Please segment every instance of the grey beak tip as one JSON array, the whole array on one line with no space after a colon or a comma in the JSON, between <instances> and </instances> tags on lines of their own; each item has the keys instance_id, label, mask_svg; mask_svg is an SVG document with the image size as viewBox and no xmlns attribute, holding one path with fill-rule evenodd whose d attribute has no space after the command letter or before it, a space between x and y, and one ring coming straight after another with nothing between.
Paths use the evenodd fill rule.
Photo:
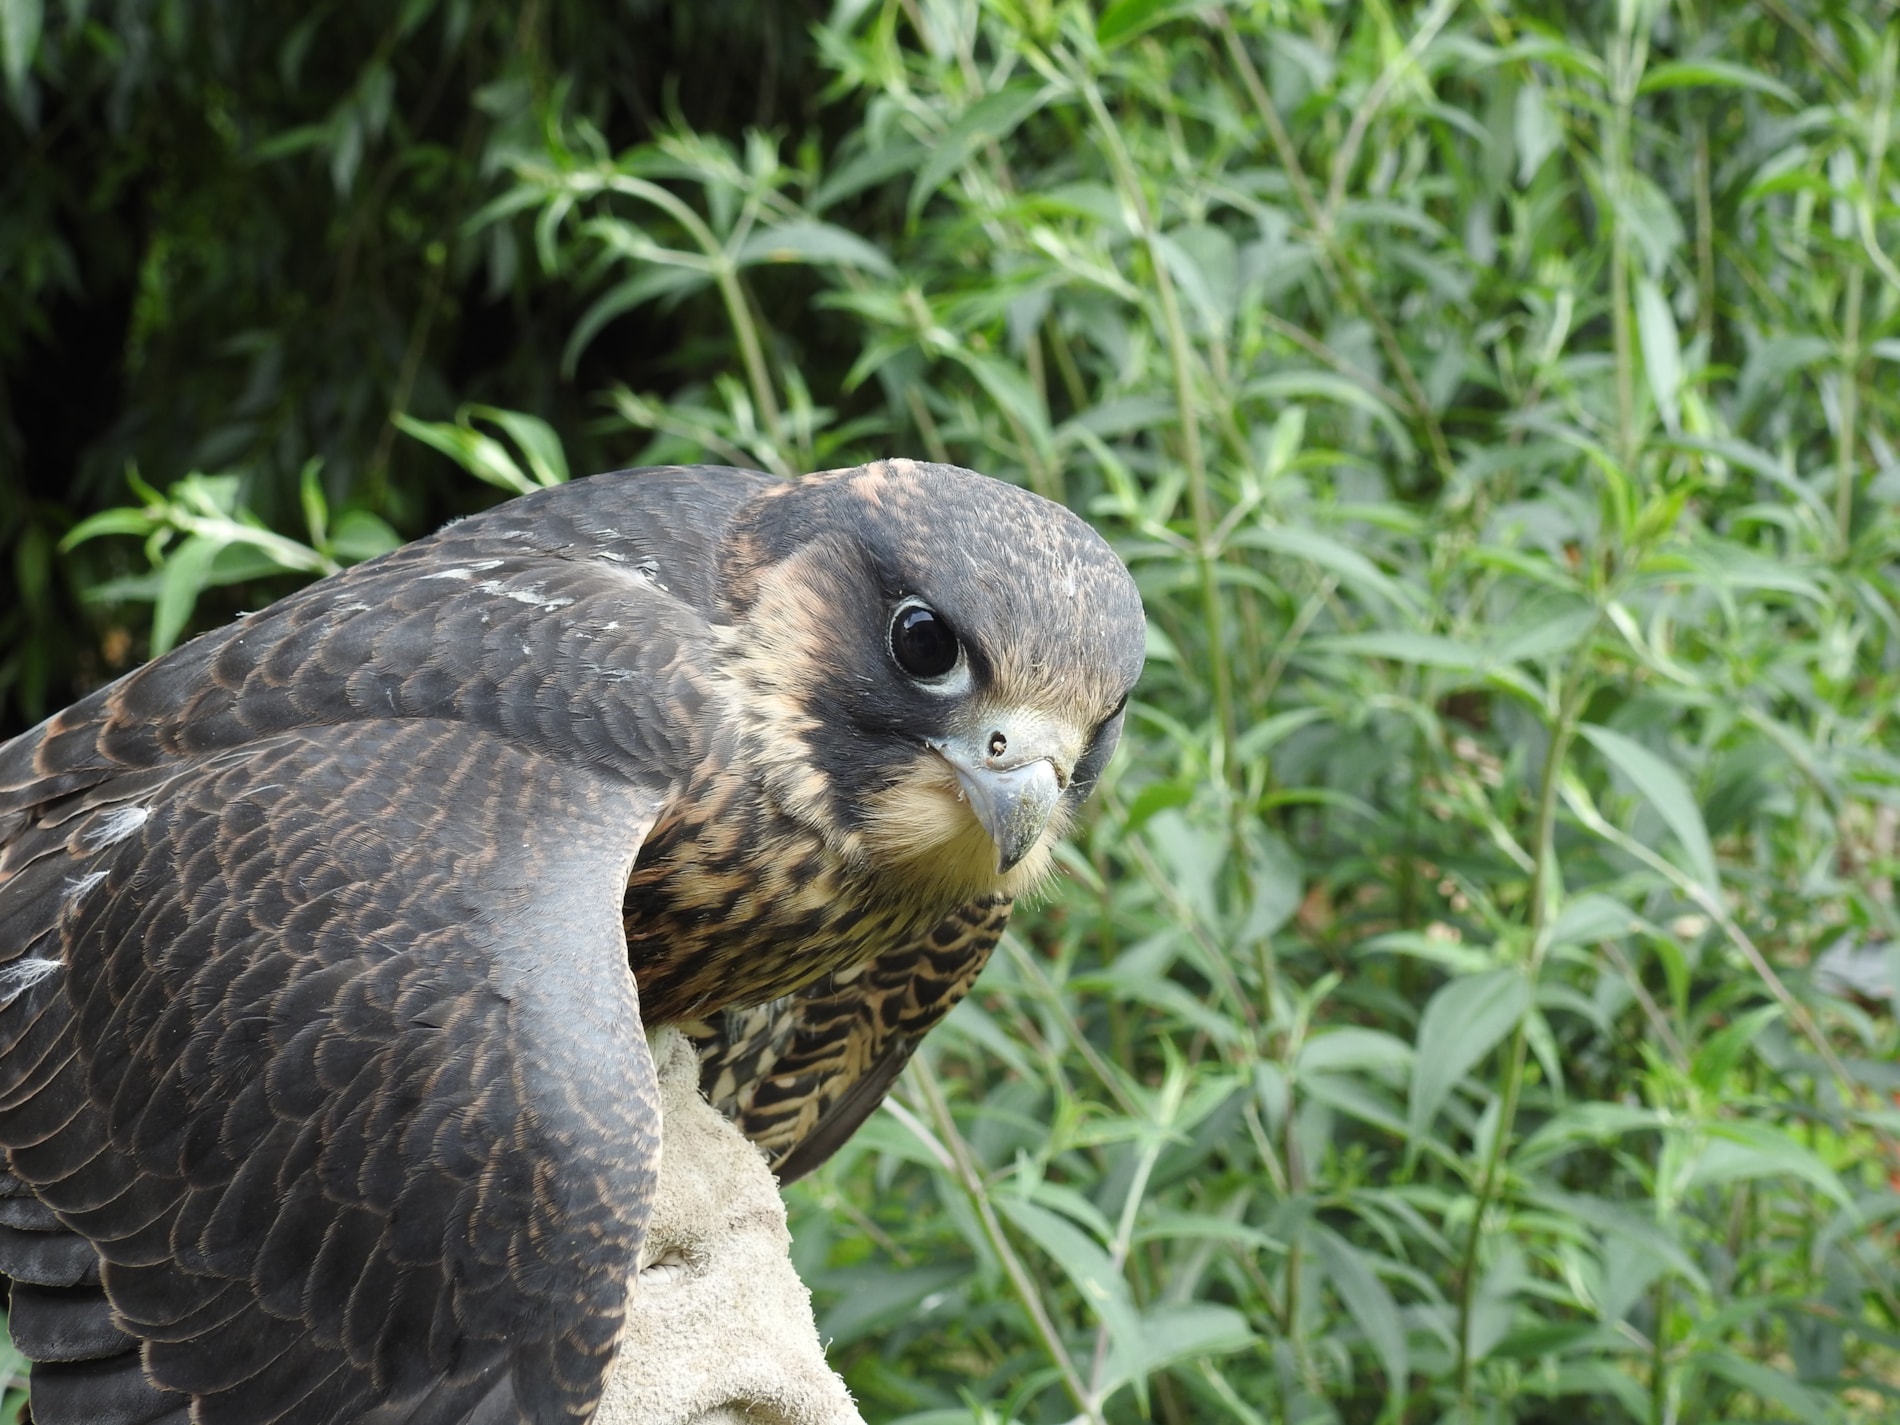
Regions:
<instances>
[{"instance_id":1,"label":"grey beak tip","mask_svg":"<svg viewBox=\"0 0 1900 1425\"><path fill-rule=\"evenodd\" d=\"M996 845L998 874L1005 874L1022 861L1039 842L1061 793L1054 765L1046 759L1038 759L1007 769L953 762L954 769L975 813Z\"/></svg>"}]
</instances>

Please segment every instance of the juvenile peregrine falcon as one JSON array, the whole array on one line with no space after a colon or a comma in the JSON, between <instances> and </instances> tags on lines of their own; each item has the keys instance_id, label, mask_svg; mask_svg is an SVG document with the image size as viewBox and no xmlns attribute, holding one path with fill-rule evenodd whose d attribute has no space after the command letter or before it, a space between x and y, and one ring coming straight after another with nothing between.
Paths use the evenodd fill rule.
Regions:
<instances>
[{"instance_id":1,"label":"juvenile peregrine falcon","mask_svg":"<svg viewBox=\"0 0 1900 1425\"><path fill-rule=\"evenodd\" d=\"M171 652L0 748L0 1252L39 1425L451 1425L561 1425L590 1418L611 1360L652 1192L660 1123L645 1029L678 1021L698 1038L709 1095L791 1175L822 1161L878 1103L920 1036L963 994L1114 748L1144 648L1142 606L1125 568L1093 530L1058 505L962 469L892 461L785 483L755 472L699 467L622 472L532 494L335 576Z\"/></svg>"}]
</instances>

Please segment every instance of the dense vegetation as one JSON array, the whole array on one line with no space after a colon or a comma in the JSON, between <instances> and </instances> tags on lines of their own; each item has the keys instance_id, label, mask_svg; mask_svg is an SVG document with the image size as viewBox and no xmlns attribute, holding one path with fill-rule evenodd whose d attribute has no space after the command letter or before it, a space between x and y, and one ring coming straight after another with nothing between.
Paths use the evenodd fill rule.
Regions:
<instances>
[{"instance_id":1,"label":"dense vegetation","mask_svg":"<svg viewBox=\"0 0 1900 1425\"><path fill-rule=\"evenodd\" d=\"M0 600L0 682L16 725L183 633L492 496L590 468L704 459L790 472L909 452L1020 480L1091 515L1137 571L1154 633L1127 743L1055 894L1020 930L881 1115L793 1201L797 1248L837 1361L873 1422L1870 1422L1900 1418L1900 859L1900 163L1894 140L1900 9L1890 0L1182 4L1153 0L843 0L835 7L344 0L308 10L227 0L0 0L0 527L19 597Z\"/></svg>"}]
</instances>

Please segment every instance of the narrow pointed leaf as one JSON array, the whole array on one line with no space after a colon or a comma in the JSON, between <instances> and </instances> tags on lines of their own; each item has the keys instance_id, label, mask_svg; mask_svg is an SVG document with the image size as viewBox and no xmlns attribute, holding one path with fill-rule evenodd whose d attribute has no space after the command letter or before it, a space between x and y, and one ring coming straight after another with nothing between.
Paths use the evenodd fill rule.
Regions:
<instances>
[{"instance_id":1,"label":"narrow pointed leaf","mask_svg":"<svg viewBox=\"0 0 1900 1425\"><path fill-rule=\"evenodd\" d=\"M1710 839L1699 807L1683 775L1647 748L1622 734L1594 724L1582 724L1578 731L1621 773L1652 806L1678 840L1692 877L1713 892L1719 885L1719 876Z\"/></svg>"},{"instance_id":2,"label":"narrow pointed leaf","mask_svg":"<svg viewBox=\"0 0 1900 1425\"><path fill-rule=\"evenodd\" d=\"M1408 1132L1415 1141L1423 1136L1454 1086L1499 1043L1529 1006L1529 984L1516 969L1499 969L1451 980L1434 994L1421 1019L1416 1048L1411 1098L1408 1108Z\"/></svg>"}]
</instances>

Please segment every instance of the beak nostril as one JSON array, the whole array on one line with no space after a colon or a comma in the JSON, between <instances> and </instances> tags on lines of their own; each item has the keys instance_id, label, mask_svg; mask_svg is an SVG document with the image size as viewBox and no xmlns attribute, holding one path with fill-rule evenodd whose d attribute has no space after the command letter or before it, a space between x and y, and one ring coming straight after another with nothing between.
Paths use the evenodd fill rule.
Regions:
<instances>
[{"instance_id":1,"label":"beak nostril","mask_svg":"<svg viewBox=\"0 0 1900 1425\"><path fill-rule=\"evenodd\" d=\"M1006 752L1008 747L1008 740L1002 731L998 730L991 733L987 745L988 755L992 758L1002 757Z\"/></svg>"}]
</instances>

